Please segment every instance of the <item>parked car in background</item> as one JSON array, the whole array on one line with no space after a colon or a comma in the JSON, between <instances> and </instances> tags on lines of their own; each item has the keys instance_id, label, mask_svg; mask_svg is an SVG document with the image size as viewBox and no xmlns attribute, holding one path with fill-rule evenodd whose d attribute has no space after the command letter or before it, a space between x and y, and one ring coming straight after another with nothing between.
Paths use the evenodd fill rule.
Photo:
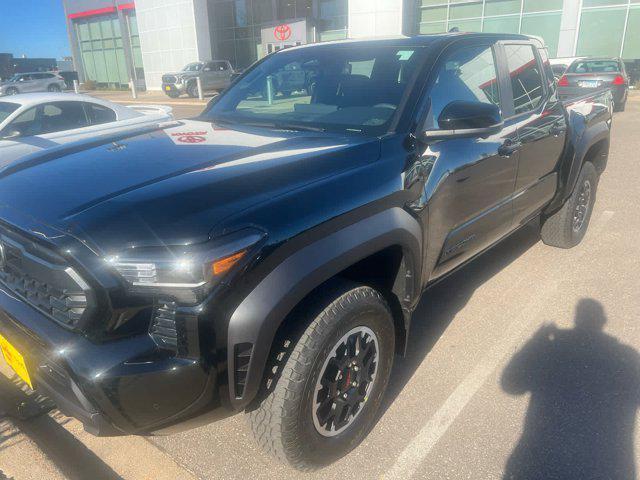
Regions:
<instances>
[{"instance_id":1,"label":"parked car in background","mask_svg":"<svg viewBox=\"0 0 640 480\"><path fill-rule=\"evenodd\" d=\"M0 84L0 96L5 95L15 95L24 93L41 92L60 92L67 88L64 78L56 73L52 72L34 72L32 73L24 73L16 74L7 81Z\"/></svg>"},{"instance_id":2,"label":"parked car in background","mask_svg":"<svg viewBox=\"0 0 640 480\"><path fill-rule=\"evenodd\" d=\"M585 57L563 57L561 58L550 59L551 68L556 79L560 79L567 69L574 61L579 60Z\"/></svg>"},{"instance_id":3,"label":"parked car in background","mask_svg":"<svg viewBox=\"0 0 640 480\"><path fill-rule=\"evenodd\" d=\"M218 92L227 88L230 84L234 75L234 70L230 63L225 60L216 60L205 62L196 62L188 64L179 72L165 74L162 78L162 89L170 98L176 98L185 93L192 97L198 97L197 77L200 77L203 91L207 92L214 91Z\"/></svg>"},{"instance_id":4,"label":"parked car in background","mask_svg":"<svg viewBox=\"0 0 640 480\"><path fill-rule=\"evenodd\" d=\"M624 62L619 58L584 58L573 62L558 81L558 92L561 100L583 95L597 89L610 89L613 95L614 111L624 111L628 95L629 83L629 78L626 72Z\"/></svg>"},{"instance_id":5,"label":"parked car in background","mask_svg":"<svg viewBox=\"0 0 640 480\"><path fill-rule=\"evenodd\" d=\"M69 93L37 93L8 97L0 99L0 169L29 154L76 141L146 126L154 126L173 119L170 107L147 105L125 106L88 96Z\"/></svg>"}]
</instances>

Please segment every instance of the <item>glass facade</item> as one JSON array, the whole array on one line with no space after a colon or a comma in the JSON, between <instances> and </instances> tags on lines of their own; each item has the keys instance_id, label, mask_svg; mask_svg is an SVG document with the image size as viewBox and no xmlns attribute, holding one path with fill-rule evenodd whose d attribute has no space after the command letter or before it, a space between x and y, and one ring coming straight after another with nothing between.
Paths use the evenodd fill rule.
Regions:
<instances>
[{"instance_id":1,"label":"glass facade","mask_svg":"<svg viewBox=\"0 0 640 480\"><path fill-rule=\"evenodd\" d=\"M539 36L545 39L551 56L555 56L557 51L563 4L563 0L421 0L419 7L418 22L417 30L421 33L442 33L456 27L461 31L469 31L499 33L520 33Z\"/></svg>"},{"instance_id":2,"label":"glass facade","mask_svg":"<svg viewBox=\"0 0 640 480\"><path fill-rule=\"evenodd\" d=\"M241 69L247 67L263 56L264 49L261 44L261 29L281 22L306 19L310 29L315 28L316 40L321 41L347 38L347 2L343 0L209 0L209 20L213 55L219 59L229 60L235 68Z\"/></svg>"},{"instance_id":3,"label":"glass facade","mask_svg":"<svg viewBox=\"0 0 640 480\"><path fill-rule=\"evenodd\" d=\"M619 56L626 60L633 60L640 59L640 0L583 0L576 47L576 56Z\"/></svg>"},{"instance_id":4,"label":"glass facade","mask_svg":"<svg viewBox=\"0 0 640 480\"><path fill-rule=\"evenodd\" d=\"M85 79L96 82L99 86L114 87L120 87L128 85L129 81L121 24L118 14L111 14L74 20L74 24L83 66ZM131 34L130 38L131 54L135 67L137 79L144 79L142 59L135 12L126 13L127 24Z\"/></svg>"}]
</instances>

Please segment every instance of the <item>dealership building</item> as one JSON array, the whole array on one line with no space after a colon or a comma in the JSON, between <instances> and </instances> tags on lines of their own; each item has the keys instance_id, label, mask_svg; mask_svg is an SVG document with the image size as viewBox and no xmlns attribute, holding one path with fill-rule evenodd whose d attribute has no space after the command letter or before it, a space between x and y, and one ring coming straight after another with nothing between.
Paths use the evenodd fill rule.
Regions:
<instances>
[{"instance_id":1,"label":"dealership building","mask_svg":"<svg viewBox=\"0 0 640 480\"><path fill-rule=\"evenodd\" d=\"M406 34L447 32L456 26L460 31L522 33L544 37L551 56L563 57L595 55L623 57L632 71L640 62L640 0L135 0L63 0L74 64L82 80L113 87L127 85L131 79L149 89L160 89L162 74L180 69L189 62L212 59L229 60L235 68L242 69L271 52L294 45L348 38L375 37Z\"/></svg>"}]
</instances>

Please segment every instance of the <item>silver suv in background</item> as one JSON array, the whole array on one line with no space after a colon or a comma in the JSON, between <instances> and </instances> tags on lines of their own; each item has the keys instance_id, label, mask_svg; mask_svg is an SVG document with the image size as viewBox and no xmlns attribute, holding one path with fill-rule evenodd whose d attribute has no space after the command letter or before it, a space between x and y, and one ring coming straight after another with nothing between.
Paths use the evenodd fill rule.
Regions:
<instances>
[{"instance_id":1,"label":"silver suv in background","mask_svg":"<svg viewBox=\"0 0 640 480\"><path fill-rule=\"evenodd\" d=\"M198 91L196 78L200 76L203 91L221 91L225 89L230 85L234 72L233 68L229 62L225 60L214 60L206 62L194 62L187 65L179 72L165 74L162 78L162 89L170 98L176 98L185 93L192 97L198 97Z\"/></svg>"},{"instance_id":2,"label":"silver suv in background","mask_svg":"<svg viewBox=\"0 0 640 480\"><path fill-rule=\"evenodd\" d=\"M52 72L34 72L32 73L21 73L15 75L5 82L0 83L0 95L12 95L35 92L60 92L67 88L64 78L57 74Z\"/></svg>"}]
</instances>

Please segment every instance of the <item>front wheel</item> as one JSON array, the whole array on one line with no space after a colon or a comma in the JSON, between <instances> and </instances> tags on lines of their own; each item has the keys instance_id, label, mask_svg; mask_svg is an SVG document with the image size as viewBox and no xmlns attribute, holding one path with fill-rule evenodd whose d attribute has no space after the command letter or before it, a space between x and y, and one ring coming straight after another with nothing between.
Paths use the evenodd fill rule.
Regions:
<instances>
[{"instance_id":1,"label":"front wheel","mask_svg":"<svg viewBox=\"0 0 640 480\"><path fill-rule=\"evenodd\" d=\"M186 91L190 98L195 98L199 97L199 93L197 83L194 81L188 84Z\"/></svg>"},{"instance_id":2,"label":"front wheel","mask_svg":"<svg viewBox=\"0 0 640 480\"><path fill-rule=\"evenodd\" d=\"M269 453L303 471L314 470L334 461L345 455L360 443L374 424L376 414L389 379L394 356L395 338L393 322L389 306L380 293L370 287L350 285L323 303L324 308L308 325L284 362L279 378L256 410L250 413L250 422L257 441ZM283 352L275 352L274 358L282 358Z\"/></svg>"},{"instance_id":3,"label":"front wheel","mask_svg":"<svg viewBox=\"0 0 640 480\"><path fill-rule=\"evenodd\" d=\"M55 84L52 84L48 86L48 91L53 93L54 92L61 92L61 88L59 85Z\"/></svg>"},{"instance_id":4,"label":"front wheel","mask_svg":"<svg viewBox=\"0 0 640 480\"><path fill-rule=\"evenodd\" d=\"M572 194L558 211L551 215L542 218L541 237L545 244L562 248L570 248L579 244L586 234L594 205L599 178L595 166L590 162L585 162L580 173Z\"/></svg>"}]
</instances>

